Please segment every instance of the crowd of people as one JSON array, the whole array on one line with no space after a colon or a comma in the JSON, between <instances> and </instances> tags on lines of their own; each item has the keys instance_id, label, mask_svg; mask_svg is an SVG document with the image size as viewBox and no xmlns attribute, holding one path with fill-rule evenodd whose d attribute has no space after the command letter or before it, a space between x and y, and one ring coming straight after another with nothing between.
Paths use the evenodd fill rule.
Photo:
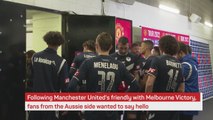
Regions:
<instances>
[{"instance_id":1,"label":"crowd of people","mask_svg":"<svg viewBox=\"0 0 213 120\"><path fill-rule=\"evenodd\" d=\"M75 57L71 65L68 66L66 60L56 54L58 47L64 43L64 37L58 32L54 32L50 31L43 38L48 47L44 50L30 56L32 64L29 65L29 80L27 86L28 90L32 92L144 92L142 93L151 92L198 92L198 75L197 71L198 63L196 58L192 57L190 47L178 41L172 36L164 36L160 38L158 46L154 46L153 42L149 40L133 43L131 46L125 36L120 38L116 47L118 51L112 54L109 53L113 46L114 42L110 34L106 32L100 33L95 40L88 40L83 43L83 52ZM44 112L45 111L36 112L34 111L29 113L29 120L110 120L192 120L194 115L198 115L198 111L128 111L91 111L61 112L57 117L54 111Z\"/></svg>"}]
</instances>

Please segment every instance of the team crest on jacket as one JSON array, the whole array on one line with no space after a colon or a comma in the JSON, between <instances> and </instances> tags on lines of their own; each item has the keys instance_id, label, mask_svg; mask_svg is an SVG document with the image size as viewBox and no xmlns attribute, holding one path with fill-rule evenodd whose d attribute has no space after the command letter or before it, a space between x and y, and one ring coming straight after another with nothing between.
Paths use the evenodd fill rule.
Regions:
<instances>
[{"instance_id":1,"label":"team crest on jacket","mask_svg":"<svg viewBox=\"0 0 213 120\"><path fill-rule=\"evenodd\" d=\"M130 62L131 60L131 58L130 57L126 57L126 61Z\"/></svg>"},{"instance_id":2,"label":"team crest on jacket","mask_svg":"<svg viewBox=\"0 0 213 120\"><path fill-rule=\"evenodd\" d=\"M71 67L74 67L75 65L75 63L73 63L72 62Z\"/></svg>"},{"instance_id":3,"label":"team crest on jacket","mask_svg":"<svg viewBox=\"0 0 213 120\"><path fill-rule=\"evenodd\" d=\"M66 78L65 81L65 83L69 83L70 79L68 78Z\"/></svg>"},{"instance_id":4,"label":"team crest on jacket","mask_svg":"<svg viewBox=\"0 0 213 120\"><path fill-rule=\"evenodd\" d=\"M77 70L74 75L77 76L79 75L79 70Z\"/></svg>"}]
</instances>

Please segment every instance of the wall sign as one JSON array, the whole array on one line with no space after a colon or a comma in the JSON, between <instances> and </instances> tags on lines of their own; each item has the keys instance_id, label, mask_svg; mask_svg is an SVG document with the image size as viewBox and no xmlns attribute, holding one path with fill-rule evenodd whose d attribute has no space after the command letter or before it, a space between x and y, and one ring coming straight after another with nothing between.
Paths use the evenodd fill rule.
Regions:
<instances>
[{"instance_id":1,"label":"wall sign","mask_svg":"<svg viewBox=\"0 0 213 120\"><path fill-rule=\"evenodd\" d=\"M115 26L115 44L117 45L119 38L123 36L127 37L129 41L130 47L132 43L132 21L130 20L123 19L119 18L116 18L115 21L116 25Z\"/></svg>"},{"instance_id":2,"label":"wall sign","mask_svg":"<svg viewBox=\"0 0 213 120\"><path fill-rule=\"evenodd\" d=\"M162 36L169 35L173 36L174 37L179 41L183 42L188 45L189 43L189 36L187 35L180 34L166 31L160 30L155 29L146 27L142 27L142 41L147 40L152 40L154 43L154 45L158 45L159 44L159 40Z\"/></svg>"}]
</instances>

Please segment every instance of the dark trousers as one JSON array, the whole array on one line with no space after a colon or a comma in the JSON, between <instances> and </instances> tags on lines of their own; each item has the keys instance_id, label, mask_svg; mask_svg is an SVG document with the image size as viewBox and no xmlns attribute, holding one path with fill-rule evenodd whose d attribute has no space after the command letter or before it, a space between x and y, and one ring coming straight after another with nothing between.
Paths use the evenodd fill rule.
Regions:
<instances>
[{"instance_id":1,"label":"dark trousers","mask_svg":"<svg viewBox=\"0 0 213 120\"><path fill-rule=\"evenodd\" d=\"M180 114L180 120L193 120L193 115L190 115Z\"/></svg>"}]
</instances>

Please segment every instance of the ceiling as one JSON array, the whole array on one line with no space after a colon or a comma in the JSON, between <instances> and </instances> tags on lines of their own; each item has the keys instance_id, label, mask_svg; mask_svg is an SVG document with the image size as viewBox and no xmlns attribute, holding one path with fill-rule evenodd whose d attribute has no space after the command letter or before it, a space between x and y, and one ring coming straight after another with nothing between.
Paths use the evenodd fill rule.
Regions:
<instances>
[{"instance_id":1,"label":"ceiling","mask_svg":"<svg viewBox=\"0 0 213 120\"><path fill-rule=\"evenodd\" d=\"M162 4L179 9L180 10L180 14L187 16L190 16L192 12L198 15L202 18L201 21L203 24L205 20L206 21L213 23L213 0L135 0L137 1L151 6L158 7L160 3L161 4Z\"/></svg>"}]
</instances>

